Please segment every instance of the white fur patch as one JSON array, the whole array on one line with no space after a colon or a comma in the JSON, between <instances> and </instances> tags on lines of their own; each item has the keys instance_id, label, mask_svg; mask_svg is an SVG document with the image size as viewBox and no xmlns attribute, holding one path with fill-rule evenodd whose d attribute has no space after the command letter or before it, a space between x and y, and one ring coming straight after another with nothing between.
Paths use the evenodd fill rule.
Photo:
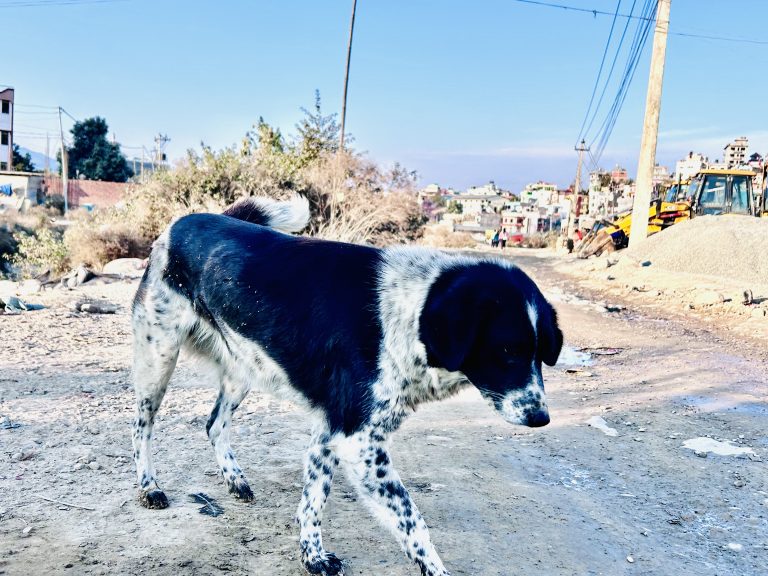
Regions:
<instances>
[{"instance_id":1,"label":"white fur patch","mask_svg":"<svg viewBox=\"0 0 768 576\"><path fill-rule=\"evenodd\" d=\"M470 382L462 373L427 367L427 352L420 338L420 317L430 289L440 275L451 268L463 265L471 266L480 262L489 262L508 268L516 268L507 260L470 258L417 247L394 247L385 249L382 254L382 264L379 273L379 308L383 332L383 338L379 360L381 377L373 389L377 400L388 400L410 410L425 400L436 400L452 395Z\"/></svg>"}]
</instances>

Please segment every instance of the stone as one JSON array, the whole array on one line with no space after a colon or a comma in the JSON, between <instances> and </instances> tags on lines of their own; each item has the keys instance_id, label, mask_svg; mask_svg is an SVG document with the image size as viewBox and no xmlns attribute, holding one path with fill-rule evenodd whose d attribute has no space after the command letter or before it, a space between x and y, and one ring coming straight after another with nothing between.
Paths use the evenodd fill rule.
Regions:
<instances>
[{"instance_id":1,"label":"stone","mask_svg":"<svg viewBox=\"0 0 768 576\"><path fill-rule=\"evenodd\" d=\"M692 303L698 307L702 307L713 306L725 302L725 298L723 294L712 290L702 290L697 292L693 297Z\"/></svg>"},{"instance_id":2,"label":"stone","mask_svg":"<svg viewBox=\"0 0 768 576\"><path fill-rule=\"evenodd\" d=\"M120 259L113 260L104 265L102 269L102 274L111 274L124 276L130 278L140 278L143 274L146 267L146 261L139 258L118 258Z\"/></svg>"}]
</instances>

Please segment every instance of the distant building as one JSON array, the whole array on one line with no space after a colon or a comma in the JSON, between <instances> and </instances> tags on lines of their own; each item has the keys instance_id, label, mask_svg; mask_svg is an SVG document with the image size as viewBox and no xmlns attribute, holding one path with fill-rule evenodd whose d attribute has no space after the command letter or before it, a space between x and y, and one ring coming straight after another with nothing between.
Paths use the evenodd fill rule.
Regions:
<instances>
[{"instance_id":1,"label":"distant building","mask_svg":"<svg viewBox=\"0 0 768 576\"><path fill-rule=\"evenodd\" d=\"M14 88L7 88L0 91L0 171L8 171L13 170L13 130L14 108Z\"/></svg>"},{"instance_id":2,"label":"distant building","mask_svg":"<svg viewBox=\"0 0 768 576\"><path fill-rule=\"evenodd\" d=\"M489 181L489 183L482 186L478 187L473 186L467 189L466 194L476 196L501 196L502 190L496 186L495 181Z\"/></svg>"},{"instance_id":3,"label":"distant building","mask_svg":"<svg viewBox=\"0 0 768 576\"><path fill-rule=\"evenodd\" d=\"M40 173L25 172L8 170L0 170L0 206L7 208L14 208L23 211L42 202L45 197L45 190L44 175Z\"/></svg>"},{"instance_id":4,"label":"distant building","mask_svg":"<svg viewBox=\"0 0 768 576\"><path fill-rule=\"evenodd\" d=\"M691 151L686 158L677 161L675 167L675 173L674 178L683 181L687 180L694 176L701 170L707 167L709 163L708 157Z\"/></svg>"},{"instance_id":5,"label":"distant building","mask_svg":"<svg viewBox=\"0 0 768 576\"><path fill-rule=\"evenodd\" d=\"M744 164L748 145L748 137L739 137L724 147L723 161L727 168L732 168Z\"/></svg>"},{"instance_id":6,"label":"distant building","mask_svg":"<svg viewBox=\"0 0 768 576\"><path fill-rule=\"evenodd\" d=\"M542 206L558 203L558 190L557 185L541 181L535 183L527 184L521 194L521 203Z\"/></svg>"},{"instance_id":7,"label":"distant building","mask_svg":"<svg viewBox=\"0 0 768 576\"><path fill-rule=\"evenodd\" d=\"M462 205L464 215L478 215L482 213L492 213L502 209L506 201L502 196L494 196L479 194L458 194L450 198Z\"/></svg>"},{"instance_id":8,"label":"distant building","mask_svg":"<svg viewBox=\"0 0 768 576\"><path fill-rule=\"evenodd\" d=\"M626 169L618 165L617 164L611 172L611 183L615 185L622 185L628 183L629 179L628 174Z\"/></svg>"},{"instance_id":9,"label":"distant building","mask_svg":"<svg viewBox=\"0 0 768 576\"><path fill-rule=\"evenodd\" d=\"M669 184L671 180L671 176L667 167L662 165L656 164L654 167L652 178L652 184L655 186L661 185L665 185Z\"/></svg>"}]
</instances>

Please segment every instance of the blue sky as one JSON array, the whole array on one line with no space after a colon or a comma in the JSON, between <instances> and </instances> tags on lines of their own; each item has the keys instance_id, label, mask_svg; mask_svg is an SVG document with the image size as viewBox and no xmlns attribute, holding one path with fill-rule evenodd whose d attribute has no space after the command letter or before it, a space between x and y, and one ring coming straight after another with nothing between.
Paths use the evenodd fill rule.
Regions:
<instances>
[{"instance_id":1,"label":"blue sky","mask_svg":"<svg viewBox=\"0 0 768 576\"><path fill-rule=\"evenodd\" d=\"M65 0L0 0L0 23L9 52L0 65L0 83L16 87L18 144L43 152L45 132L57 130L57 117L33 106L62 106L75 117L104 116L120 144L151 147L158 132L171 136L167 151L173 159L203 141L216 149L236 143L260 116L289 135L319 88L326 113L340 110L351 0L278 1L126 0L61 5ZM346 121L357 148L384 165L398 161L419 173L423 181L461 188L490 181L517 191L527 182L544 179L566 187L577 169L574 147L586 111L612 18L507 0L359 0ZM760 41L764 44L670 36L657 160L671 166L690 149L721 158L723 145L736 136L749 136L752 151L768 153L768 127L764 107L768 84L768 0L672 0L671 31ZM650 39L600 165L609 169L617 161L634 173L642 123L650 50ZM544 0L577 7L614 12L618 0ZM628 12L633 0L623 0L621 12ZM607 89L606 100L614 98L616 84Z\"/></svg>"}]
</instances>

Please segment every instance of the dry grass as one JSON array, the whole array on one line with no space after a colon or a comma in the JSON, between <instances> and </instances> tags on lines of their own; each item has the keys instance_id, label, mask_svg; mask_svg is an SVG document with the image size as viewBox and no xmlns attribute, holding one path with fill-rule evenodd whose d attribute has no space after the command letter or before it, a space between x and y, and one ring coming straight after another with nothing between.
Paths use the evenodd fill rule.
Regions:
<instances>
[{"instance_id":1,"label":"dry grass","mask_svg":"<svg viewBox=\"0 0 768 576\"><path fill-rule=\"evenodd\" d=\"M451 248L456 249L473 248L477 246L478 242L469 233L463 232L453 232L450 227L442 225L435 225L426 227L421 244L432 247L439 248Z\"/></svg>"}]
</instances>

